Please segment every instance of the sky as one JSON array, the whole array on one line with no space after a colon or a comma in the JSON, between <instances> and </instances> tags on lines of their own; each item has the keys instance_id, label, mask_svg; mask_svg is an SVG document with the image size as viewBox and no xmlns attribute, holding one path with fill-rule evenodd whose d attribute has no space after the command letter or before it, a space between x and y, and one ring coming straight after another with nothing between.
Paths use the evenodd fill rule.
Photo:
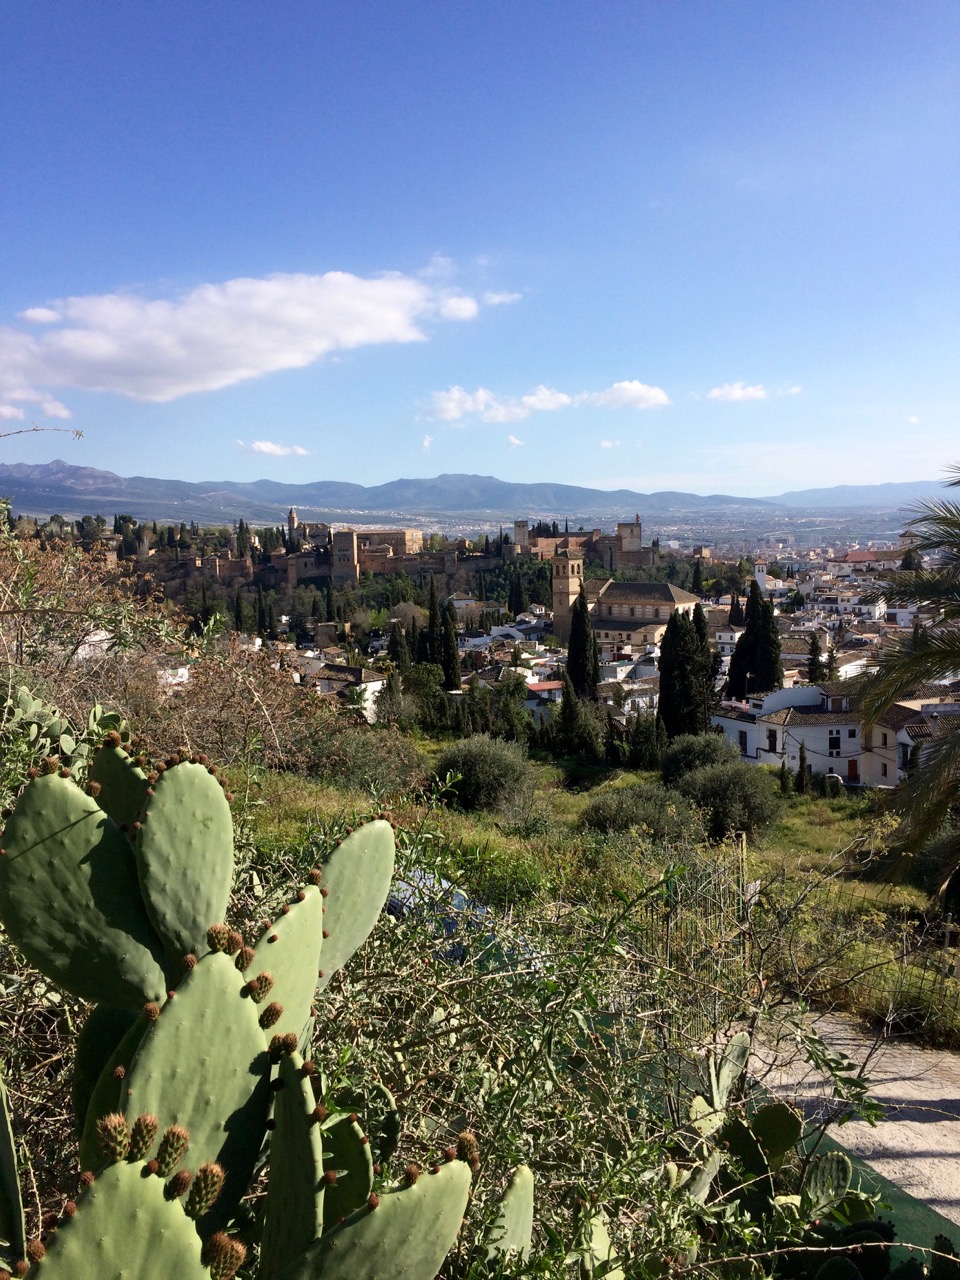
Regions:
<instances>
[{"instance_id":1,"label":"sky","mask_svg":"<svg viewBox=\"0 0 960 1280\"><path fill-rule=\"evenodd\" d=\"M346 480L366 484L453 471L615 488L765 495L812 486L937 478L960 454L960 4L920 0L367 0L359 5L312 0L0 1L0 432L56 428L0 440L0 462L67 462L129 474L188 479Z\"/></svg>"}]
</instances>

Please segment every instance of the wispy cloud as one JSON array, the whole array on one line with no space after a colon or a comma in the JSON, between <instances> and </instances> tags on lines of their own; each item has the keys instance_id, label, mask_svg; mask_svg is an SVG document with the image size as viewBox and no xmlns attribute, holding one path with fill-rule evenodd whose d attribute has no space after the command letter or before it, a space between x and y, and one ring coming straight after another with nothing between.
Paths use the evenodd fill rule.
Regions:
<instances>
[{"instance_id":1,"label":"wispy cloud","mask_svg":"<svg viewBox=\"0 0 960 1280\"><path fill-rule=\"evenodd\" d=\"M915 426L920 424L920 418L915 415L910 415L907 420L908 424Z\"/></svg>"},{"instance_id":2,"label":"wispy cloud","mask_svg":"<svg viewBox=\"0 0 960 1280\"><path fill-rule=\"evenodd\" d=\"M618 448L622 445L620 440L611 440L605 439L600 442L600 448L607 449Z\"/></svg>"},{"instance_id":3,"label":"wispy cloud","mask_svg":"<svg viewBox=\"0 0 960 1280\"><path fill-rule=\"evenodd\" d=\"M7 404L0 404L0 420L23 420L25 416L24 410L18 407Z\"/></svg>"},{"instance_id":4,"label":"wispy cloud","mask_svg":"<svg viewBox=\"0 0 960 1280\"><path fill-rule=\"evenodd\" d=\"M712 389L707 393L707 398L711 400L733 402L757 400L762 400L768 398L768 393L762 385L747 385L741 382L727 383Z\"/></svg>"},{"instance_id":5,"label":"wispy cloud","mask_svg":"<svg viewBox=\"0 0 960 1280\"><path fill-rule=\"evenodd\" d=\"M522 298L522 294L518 292L500 291L502 292L488 291L483 296L484 303L488 306L508 305L519 302Z\"/></svg>"},{"instance_id":6,"label":"wispy cloud","mask_svg":"<svg viewBox=\"0 0 960 1280\"><path fill-rule=\"evenodd\" d=\"M368 278L337 271L320 274L287 273L204 284L173 297L147 297L132 291L76 296L29 308L19 313L20 326L0 327L0 402L15 406L19 400L34 399L50 416L67 416L70 412L46 388L65 387L120 394L137 400L161 403L192 393L217 390L276 371L306 367L335 353L377 344L425 342L433 322L473 320L480 308L476 299L448 287L454 264L438 258L418 277L393 272Z\"/></svg>"},{"instance_id":7,"label":"wispy cloud","mask_svg":"<svg viewBox=\"0 0 960 1280\"><path fill-rule=\"evenodd\" d=\"M309 456L311 451L300 445L284 445L276 442L260 440L246 443L240 439L234 442L238 448L245 452L278 457L296 456L301 457Z\"/></svg>"},{"instance_id":8,"label":"wispy cloud","mask_svg":"<svg viewBox=\"0 0 960 1280\"><path fill-rule=\"evenodd\" d=\"M785 394L792 396L797 395L802 393L802 387L798 385L788 388Z\"/></svg>"},{"instance_id":9,"label":"wispy cloud","mask_svg":"<svg viewBox=\"0 0 960 1280\"><path fill-rule=\"evenodd\" d=\"M522 396L503 396L487 388L480 387L471 392L459 385L431 394L428 411L432 419L463 425L468 418L475 417L485 422L498 423L524 420L537 413L587 405L611 409L630 408L640 410L671 404L670 399L662 389L635 380L619 382L602 391L570 394L542 384Z\"/></svg>"},{"instance_id":10,"label":"wispy cloud","mask_svg":"<svg viewBox=\"0 0 960 1280\"><path fill-rule=\"evenodd\" d=\"M429 451L433 442L433 437L429 434L424 433L422 444L423 451Z\"/></svg>"},{"instance_id":11,"label":"wispy cloud","mask_svg":"<svg viewBox=\"0 0 960 1280\"><path fill-rule=\"evenodd\" d=\"M508 447L512 449L517 447L521 447L526 443L510 433L507 438L508 440Z\"/></svg>"}]
</instances>

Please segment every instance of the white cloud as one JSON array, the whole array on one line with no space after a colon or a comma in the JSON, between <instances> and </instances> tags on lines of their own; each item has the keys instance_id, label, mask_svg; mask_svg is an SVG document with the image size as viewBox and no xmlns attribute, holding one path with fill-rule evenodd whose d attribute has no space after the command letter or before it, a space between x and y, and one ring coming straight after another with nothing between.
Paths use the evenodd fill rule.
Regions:
<instances>
[{"instance_id":1,"label":"white cloud","mask_svg":"<svg viewBox=\"0 0 960 1280\"><path fill-rule=\"evenodd\" d=\"M63 317L59 311L45 307L33 307L25 310L19 313L19 317L33 323L45 324L59 322Z\"/></svg>"},{"instance_id":2,"label":"white cloud","mask_svg":"<svg viewBox=\"0 0 960 1280\"><path fill-rule=\"evenodd\" d=\"M444 319L455 320L467 320L475 318L479 311L479 307L475 299L469 296L461 296L455 295L442 300L439 307L439 313Z\"/></svg>"},{"instance_id":3,"label":"white cloud","mask_svg":"<svg viewBox=\"0 0 960 1280\"><path fill-rule=\"evenodd\" d=\"M907 420L908 424L916 426L920 424L920 418L915 415L910 415Z\"/></svg>"},{"instance_id":4,"label":"white cloud","mask_svg":"<svg viewBox=\"0 0 960 1280\"><path fill-rule=\"evenodd\" d=\"M68 419L72 417L71 411L59 401L54 399L43 399L40 403L42 412L47 416L63 419Z\"/></svg>"},{"instance_id":5,"label":"white cloud","mask_svg":"<svg viewBox=\"0 0 960 1280\"><path fill-rule=\"evenodd\" d=\"M573 400L571 396L563 392L549 388L542 384L531 392L521 397L520 402L524 407L532 411L550 411L573 404Z\"/></svg>"},{"instance_id":6,"label":"white cloud","mask_svg":"<svg viewBox=\"0 0 960 1280\"><path fill-rule=\"evenodd\" d=\"M711 400L734 402L767 399L768 393L762 385L747 385L741 382L727 383L712 389L707 393L707 398Z\"/></svg>"},{"instance_id":7,"label":"white cloud","mask_svg":"<svg viewBox=\"0 0 960 1280\"><path fill-rule=\"evenodd\" d=\"M607 390L591 393L585 393L580 397L584 402L606 408L633 408L639 410L671 404L670 399L662 388L647 385L635 380L616 382Z\"/></svg>"},{"instance_id":8,"label":"white cloud","mask_svg":"<svg viewBox=\"0 0 960 1280\"><path fill-rule=\"evenodd\" d=\"M489 291L484 294L483 299L484 303L489 306L494 306L511 304L519 302L522 298L522 294L518 292L501 291L501 292Z\"/></svg>"},{"instance_id":9,"label":"white cloud","mask_svg":"<svg viewBox=\"0 0 960 1280\"><path fill-rule=\"evenodd\" d=\"M424 434L422 442L422 448L428 452L433 442L433 437L428 434Z\"/></svg>"},{"instance_id":10,"label":"white cloud","mask_svg":"<svg viewBox=\"0 0 960 1280\"><path fill-rule=\"evenodd\" d=\"M511 434L507 436L508 442L508 446L512 449L516 447L523 446L525 442Z\"/></svg>"},{"instance_id":11,"label":"white cloud","mask_svg":"<svg viewBox=\"0 0 960 1280\"><path fill-rule=\"evenodd\" d=\"M559 409L587 404L605 408L632 408L638 410L670 404L669 398L662 389L634 381L623 381L599 392L583 392L573 395L542 384L520 397L501 396L489 389L481 387L470 393L459 385L432 394L429 404L430 418L461 424L466 417L475 416L484 422L501 423L526 420L534 413L555 411Z\"/></svg>"},{"instance_id":12,"label":"white cloud","mask_svg":"<svg viewBox=\"0 0 960 1280\"><path fill-rule=\"evenodd\" d=\"M0 420L23 420L25 415L23 410L15 406L7 404L0 404Z\"/></svg>"},{"instance_id":13,"label":"white cloud","mask_svg":"<svg viewBox=\"0 0 960 1280\"><path fill-rule=\"evenodd\" d=\"M248 444L241 440L234 441L241 450L258 454L279 457L295 456L300 457L310 456L310 450L298 445L284 445L270 441L254 441Z\"/></svg>"},{"instance_id":14,"label":"white cloud","mask_svg":"<svg viewBox=\"0 0 960 1280\"><path fill-rule=\"evenodd\" d=\"M786 394L791 396L801 394L803 388L799 386L791 386L786 392Z\"/></svg>"},{"instance_id":15,"label":"white cloud","mask_svg":"<svg viewBox=\"0 0 960 1280\"><path fill-rule=\"evenodd\" d=\"M0 394L5 399L28 398L59 407L51 412L59 417L69 412L42 388L67 387L120 394L137 400L161 403L192 393L217 390L273 372L304 367L340 352L375 344L423 342L429 320L471 320L479 310L477 300L431 283L430 277L448 274L452 264L437 259L421 278L395 273L366 278L342 271L319 274L289 273L203 284L173 298L148 298L130 292L77 296L20 312L20 320L43 329L0 327Z\"/></svg>"},{"instance_id":16,"label":"white cloud","mask_svg":"<svg viewBox=\"0 0 960 1280\"><path fill-rule=\"evenodd\" d=\"M600 448L606 449L617 448L621 446L621 440L609 440L605 439L600 442Z\"/></svg>"}]
</instances>

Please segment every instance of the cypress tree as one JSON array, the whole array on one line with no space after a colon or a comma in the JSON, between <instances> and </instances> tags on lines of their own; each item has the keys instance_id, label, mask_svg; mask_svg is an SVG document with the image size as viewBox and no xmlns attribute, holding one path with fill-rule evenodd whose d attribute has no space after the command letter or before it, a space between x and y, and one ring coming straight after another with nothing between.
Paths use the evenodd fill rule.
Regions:
<instances>
[{"instance_id":1,"label":"cypress tree","mask_svg":"<svg viewBox=\"0 0 960 1280\"><path fill-rule=\"evenodd\" d=\"M691 593L703 596L702 560L699 557L695 562L691 587Z\"/></svg>"},{"instance_id":2,"label":"cypress tree","mask_svg":"<svg viewBox=\"0 0 960 1280\"><path fill-rule=\"evenodd\" d=\"M444 685L448 692L461 689L461 672L456 633L456 608L451 598L444 612L442 626L440 663L444 673Z\"/></svg>"},{"instance_id":3,"label":"cypress tree","mask_svg":"<svg viewBox=\"0 0 960 1280\"><path fill-rule=\"evenodd\" d=\"M398 620L393 620L388 644L387 653L396 670L402 675L409 669L411 662L409 649L405 633Z\"/></svg>"},{"instance_id":4,"label":"cypress tree","mask_svg":"<svg viewBox=\"0 0 960 1280\"><path fill-rule=\"evenodd\" d=\"M325 593L326 619L329 623L336 620L336 610L332 579L327 578Z\"/></svg>"},{"instance_id":5,"label":"cypress tree","mask_svg":"<svg viewBox=\"0 0 960 1280\"><path fill-rule=\"evenodd\" d=\"M442 665L441 657L443 642L442 625L435 578L431 575L428 602L427 645L427 661L436 665Z\"/></svg>"},{"instance_id":6,"label":"cypress tree","mask_svg":"<svg viewBox=\"0 0 960 1280\"><path fill-rule=\"evenodd\" d=\"M823 680L825 668L822 658L822 651L818 636L815 632L811 637L808 650L807 681L813 685Z\"/></svg>"},{"instance_id":7,"label":"cypress tree","mask_svg":"<svg viewBox=\"0 0 960 1280\"><path fill-rule=\"evenodd\" d=\"M732 627L744 626L744 611L738 588L731 593L731 605L728 618L728 625Z\"/></svg>"},{"instance_id":8,"label":"cypress tree","mask_svg":"<svg viewBox=\"0 0 960 1280\"><path fill-rule=\"evenodd\" d=\"M730 662L728 681L729 696L743 700L749 691L764 692L783 687L780 635L772 605L761 597L755 581L748 601L745 629L738 641Z\"/></svg>"},{"instance_id":9,"label":"cypress tree","mask_svg":"<svg viewBox=\"0 0 960 1280\"><path fill-rule=\"evenodd\" d=\"M266 608L262 586L258 586L257 591L257 621L256 626L258 636L263 637L267 634L268 624Z\"/></svg>"},{"instance_id":10,"label":"cypress tree","mask_svg":"<svg viewBox=\"0 0 960 1280\"><path fill-rule=\"evenodd\" d=\"M799 751L799 763L795 781L795 790L798 795L805 795L809 793L810 787L810 780L805 743L801 740Z\"/></svg>"},{"instance_id":11,"label":"cypress tree","mask_svg":"<svg viewBox=\"0 0 960 1280\"><path fill-rule=\"evenodd\" d=\"M689 616L678 610L671 615L662 640L659 660L660 682L658 704L658 714L668 738L672 739L682 734L702 732L705 728L704 661L696 628Z\"/></svg>"},{"instance_id":12,"label":"cypress tree","mask_svg":"<svg viewBox=\"0 0 960 1280\"><path fill-rule=\"evenodd\" d=\"M570 636L568 648L567 670L573 690L577 697L595 701L599 679L599 655L589 615L585 592L581 589L572 611Z\"/></svg>"},{"instance_id":13,"label":"cypress tree","mask_svg":"<svg viewBox=\"0 0 960 1280\"><path fill-rule=\"evenodd\" d=\"M238 633L244 633L244 611L242 598L239 586L236 591L234 603L234 630Z\"/></svg>"}]
</instances>

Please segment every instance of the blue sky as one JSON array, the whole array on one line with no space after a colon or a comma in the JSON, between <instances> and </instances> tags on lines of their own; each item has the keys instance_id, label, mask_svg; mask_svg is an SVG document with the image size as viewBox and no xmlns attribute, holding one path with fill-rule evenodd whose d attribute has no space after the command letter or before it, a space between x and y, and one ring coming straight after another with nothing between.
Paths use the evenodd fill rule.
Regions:
<instances>
[{"instance_id":1,"label":"blue sky","mask_svg":"<svg viewBox=\"0 0 960 1280\"><path fill-rule=\"evenodd\" d=\"M455 471L613 487L765 494L811 485L933 478L960 455L960 4L922 0L671 0L584 4L582 0L374 0L361 4L204 0L204 4L0 0L0 431L38 424L83 431L83 439L41 434L5 440L2 461L69 461L119 472L196 479L340 479L368 483Z\"/></svg>"}]
</instances>

